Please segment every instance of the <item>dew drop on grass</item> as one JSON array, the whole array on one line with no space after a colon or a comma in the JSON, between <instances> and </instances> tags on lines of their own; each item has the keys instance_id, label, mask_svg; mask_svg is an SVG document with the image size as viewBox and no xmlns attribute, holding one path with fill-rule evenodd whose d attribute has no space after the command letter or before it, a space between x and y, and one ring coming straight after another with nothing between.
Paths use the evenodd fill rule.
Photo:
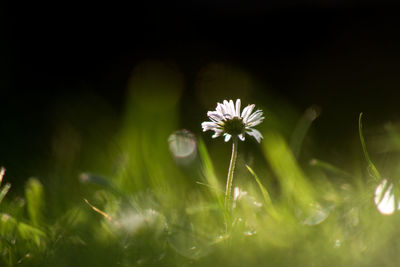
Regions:
<instances>
[{"instance_id":1,"label":"dew drop on grass","mask_svg":"<svg viewBox=\"0 0 400 267\"><path fill-rule=\"evenodd\" d=\"M303 224L311 226L316 225L321 223L329 216L330 212L330 210L334 207L324 207L322 206L318 203L310 203L308 209L303 211L299 210L298 215L302 221Z\"/></svg>"},{"instance_id":2,"label":"dew drop on grass","mask_svg":"<svg viewBox=\"0 0 400 267\"><path fill-rule=\"evenodd\" d=\"M336 239L334 244L334 248L339 248L341 245L341 241L338 239Z\"/></svg>"},{"instance_id":3,"label":"dew drop on grass","mask_svg":"<svg viewBox=\"0 0 400 267\"><path fill-rule=\"evenodd\" d=\"M249 230L243 233L247 236L252 236L256 234L257 233L256 230Z\"/></svg>"},{"instance_id":4,"label":"dew drop on grass","mask_svg":"<svg viewBox=\"0 0 400 267\"><path fill-rule=\"evenodd\" d=\"M192 133L184 129L176 131L170 135L168 139L169 147L170 151L174 158L177 163L182 164L188 164L192 162L196 158L197 146L196 138Z\"/></svg>"},{"instance_id":5,"label":"dew drop on grass","mask_svg":"<svg viewBox=\"0 0 400 267\"><path fill-rule=\"evenodd\" d=\"M262 203L255 201L253 203L254 206L261 208L263 206Z\"/></svg>"}]
</instances>

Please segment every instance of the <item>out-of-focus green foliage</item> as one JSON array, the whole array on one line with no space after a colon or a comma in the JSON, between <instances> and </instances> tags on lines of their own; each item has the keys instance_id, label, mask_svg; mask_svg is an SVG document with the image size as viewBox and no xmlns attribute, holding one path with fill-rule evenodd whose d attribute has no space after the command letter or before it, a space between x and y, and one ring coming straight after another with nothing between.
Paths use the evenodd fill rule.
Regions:
<instances>
[{"instance_id":1,"label":"out-of-focus green foliage","mask_svg":"<svg viewBox=\"0 0 400 267\"><path fill-rule=\"evenodd\" d=\"M399 200L398 169L400 131L395 123L386 126L385 136L366 135L359 123L359 139L354 141L356 151L349 147L349 153L341 156L341 160L352 162L351 168L326 160L324 151L319 151L309 131L317 115L315 108L307 110L303 115L279 110L277 105L264 110L267 118L260 128L264 138L260 145L250 138L239 144L239 154L234 179L233 208L228 220L224 204L224 187L229 159L230 144L217 139L197 137L186 130L179 131L179 105L183 83L181 75L174 66L148 62L134 71L125 116L113 135L102 143L102 148L83 155L79 154L85 135L72 130L75 142L70 148L67 132L54 142L56 166L50 170L47 178L30 178L25 185L25 194L23 198L8 194L11 187L5 174L0 192L0 266L396 266L400 259ZM109 151L108 162L99 151ZM160 92L163 85L168 87L170 94ZM79 161L87 162L87 170Z\"/></svg>"},{"instance_id":2,"label":"out-of-focus green foliage","mask_svg":"<svg viewBox=\"0 0 400 267\"><path fill-rule=\"evenodd\" d=\"M44 196L43 187L41 183L37 179L33 178L32 178L27 181L25 191L25 196L27 203L27 208L29 217L33 224L33 225L38 226L43 222L44 200Z\"/></svg>"}]
</instances>

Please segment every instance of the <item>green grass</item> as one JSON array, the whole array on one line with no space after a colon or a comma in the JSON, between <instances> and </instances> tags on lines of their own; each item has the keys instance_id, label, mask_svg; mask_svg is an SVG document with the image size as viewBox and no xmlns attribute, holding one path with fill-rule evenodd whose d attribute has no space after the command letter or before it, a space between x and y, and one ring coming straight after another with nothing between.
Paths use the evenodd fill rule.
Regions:
<instances>
[{"instance_id":1,"label":"green grass","mask_svg":"<svg viewBox=\"0 0 400 267\"><path fill-rule=\"evenodd\" d=\"M145 105L130 105L118 129L106 140L102 140L102 150L109 152L101 155L98 149L79 158L87 165L80 165L71 160L63 165L62 153L55 168L49 168L47 176L27 179L23 197L12 194L14 187L9 184L5 173L0 189L0 266L396 266L400 260L400 217L397 211L390 215L381 215L374 203L374 190L382 180L378 163L383 156L366 146L374 140L372 136L364 136L360 115L359 122L359 137L355 153L344 154L342 158L354 163L350 169L323 160L320 150L318 159L314 159L310 144L314 140L307 133L312 126L306 115L300 116L299 122L290 135L284 134L278 129L290 129L291 121L285 118L278 119L277 111L267 110L267 120L260 127L264 139L260 145L249 138L239 143L238 158L233 182L235 189L234 207L230 216L231 227L226 227L226 211L224 207L224 188L231 146L220 139L212 140L208 133L195 137L181 134L177 137L178 149L195 144L194 154L188 159L174 156L168 149L168 136L179 128L177 104L172 103L166 107L152 110ZM392 124L382 141L396 150L400 133ZM393 175L389 179L395 186L394 194L397 200L397 166L394 153L393 160L382 173ZM368 116L363 119L368 127ZM350 157L356 153L356 160Z\"/></svg>"}]
</instances>

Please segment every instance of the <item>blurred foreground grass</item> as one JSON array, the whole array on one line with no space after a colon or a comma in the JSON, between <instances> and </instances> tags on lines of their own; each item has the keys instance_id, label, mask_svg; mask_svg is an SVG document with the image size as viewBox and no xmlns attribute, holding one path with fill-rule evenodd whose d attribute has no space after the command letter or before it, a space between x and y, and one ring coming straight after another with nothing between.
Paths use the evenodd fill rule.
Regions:
<instances>
[{"instance_id":1,"label":"blurred foreground grass","mask_svg":"<svg viewBox=\"0 0 400 267\"><path fill-rule=\"evenodd\" d=\"M224 186L229 157L230 146L221 140L211 140L210 135L196 136L186 130L179 130L178 94L151 94L160 84L145 84L146 79L133 79L130 85L147 89L133 91L122 124L111 140L103 140L102 149L108 150L107 161L96 150L89 154L88 170L80 170L71 158L76 133L66 134L58 144L64 144L49 179L32 177L26 182L24 197L13 197L6 193L13 189L7 181L7 172L1 171L2 185L0 192L0 266L397 266L400 259L398 199L400 187L396 178L399 174L398 159L400 132L394 124L385 125L382 135L364 137L360 129L361 142L356 139L354 149L349 147L349 153L341 156L348 163L344 168L313 157L315 147L307 134L312 122L318 115L318 110L313 106L297 117L297 123L293 124L293 116L284 117L281 110L268 109L269 105L261 106L267 117L260 128L265 138L259 146L251 140L239 144L239 156L234 181L234 196L231 227L227 232L224 220ZM169 92L179 92L179 76L172 80L169 74L159 79L161 85L169 87ZM380 163L375 166L368 152ZM382 177L378 166L385 166Z\"/></svg>"}]
</instances>

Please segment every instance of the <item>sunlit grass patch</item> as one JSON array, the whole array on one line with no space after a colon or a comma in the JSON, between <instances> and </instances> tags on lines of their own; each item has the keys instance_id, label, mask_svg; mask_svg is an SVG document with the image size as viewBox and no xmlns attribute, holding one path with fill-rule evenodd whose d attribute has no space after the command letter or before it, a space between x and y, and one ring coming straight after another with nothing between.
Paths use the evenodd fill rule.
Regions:
<instances>
[{"instance_id":1,"label":"sunlit grass patch","mask_svg":"<svg viewBox=\"0 0 400 267\"><path fill-rule=\"evenodd\" d=\"M381 162L382 152L376 153L375 137L364 133L360 116L356 155L360 158L350 167L327 161L323 156L329 152L319 151L317 158L312 149L318 149L308 133L318 113L314 106L296 118L280 118L273 109L265 111L267 117L259 129L263 137L238 143L235 177L231 183L229 209L226 200L225 176L230 165L229 158L230 150L222 140L218 143L200 135L201 126L193 130L180 130L178 102L181 83L178 75L167 83L172 87L177 86L167 106L154 108L143 103L139 105L128 105L124 119L111 140L104 140L104 148L110 151L110 162L101 157L96 169L96 153L90 154L90 166L60 164L53 183L41 177L27 180L23 197L10 196L11 185L7 181L4 169L0 171L0 260L2 266L223 266L395 266L399 260L400 238L398 203L399 190L395 155L383 169ZM379 143L391 148L382 151L398 152L397 142L400 137L398 129L394 125L385 127L385 137L379 136ZM138 78L132 83L145 89L140 94L131 97L149 99L152 84ZM231 138L236 139L242 132L230 131ZM341 156L344 160L350 157L350 152ZM365 115L366 128L370 127ZM158 104L163 99L153 99ZM62 182L54 187L55 181Z\"/></svg>"}]
</instances>

